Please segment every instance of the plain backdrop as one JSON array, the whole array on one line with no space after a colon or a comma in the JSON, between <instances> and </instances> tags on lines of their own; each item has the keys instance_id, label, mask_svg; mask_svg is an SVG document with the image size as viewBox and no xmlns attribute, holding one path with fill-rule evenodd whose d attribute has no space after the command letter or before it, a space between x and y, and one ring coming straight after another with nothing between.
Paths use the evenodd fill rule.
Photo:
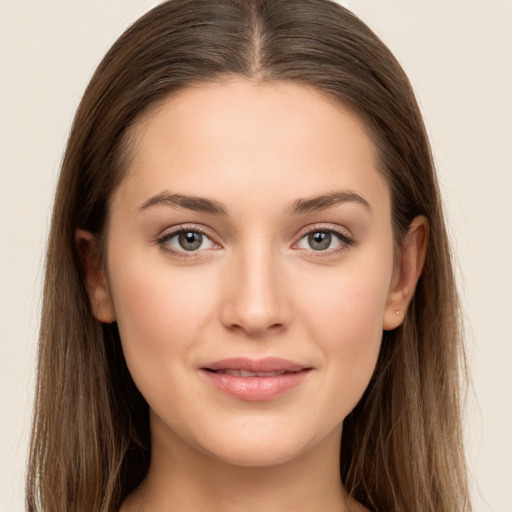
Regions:
<instances>
[{"instance_id":1,"label":"plain backdrop","mask_svg":"<svg viewBox=\"0 0 512 512\"><path fill-rule=\"evenodd\" d=\"M431 136L459 268L459 278L464 305L472 379L466 415L466 429L476 511L512 512L512 230L512 0L353 0L345 3L380 35L402 63L415 88ZM23 485L33 392L42 270L53 192L67 135L79 100L91 74L110 45L133 20L159 2L139 0L0 0L0 455L0 512L24 511Z\"/></svg>"}]
</instances>

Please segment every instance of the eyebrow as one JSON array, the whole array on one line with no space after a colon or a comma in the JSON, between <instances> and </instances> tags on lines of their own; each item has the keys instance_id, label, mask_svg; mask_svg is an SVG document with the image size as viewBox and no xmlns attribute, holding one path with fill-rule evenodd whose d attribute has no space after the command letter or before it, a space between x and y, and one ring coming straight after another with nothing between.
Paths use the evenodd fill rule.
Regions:
<instances>
[{"instance_id":1,"label":"eyebrow","mask_svg":"<svg viewBox=\"0 0 512 512\"><path fill-rule=\"evenodd\" d=\"M143 210L156 205L178 206L190 210L222 216L227 216L228 212L227 207L221 203L215 200L199 197L191 196L180 194L172 194L165 192L152 197L145 202L140 206L139 210Z\"/></svg>"},{"instance_id":2,"label":"eyebrow","mask_svg":"<svg viewBox=\"0 0 512 512\"><path fill-rule=\"evenodd\" d=\"M191 196L180 194L171 194L165 191L161 193L151 197L140 206L139 211L149 208L156 205L172 206L176 206L199 212L222 216L228 216L228 208L221 202L203 197ZM350 191L335 191L308 198L297 199L290 204L286 210L290 215L298 215L306 213L322 211L331 207L348 202L359 204L363 206L371 213L372 209L369 203L362 196Z\"/></svg>"},{"instance_id":3,"label":"eyebrow","mask_svg":"<svg viewBox=\"0 0 512 512\"><path fill-rule=\"evenodd\" d=\"M372 209L369 203L362 197L358 194L350 191L336 191L320 195L310 198L299 199L293 202L288 209L290 213L294 215L320 211L322 211L336 205L346 203L356 203L362 205L371 213Z\"/></svg>"}]
</instances>

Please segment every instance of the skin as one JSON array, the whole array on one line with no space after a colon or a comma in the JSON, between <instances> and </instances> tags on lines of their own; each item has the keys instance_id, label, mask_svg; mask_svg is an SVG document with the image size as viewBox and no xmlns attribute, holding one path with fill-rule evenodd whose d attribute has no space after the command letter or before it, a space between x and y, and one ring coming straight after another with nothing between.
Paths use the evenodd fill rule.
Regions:
<instances>
[{"instance_id":1,"label":"skin","mask_svg":"<svg viewBox=\"0 0 512 512\"><path fill-rule=\"evenodd\" d=\"M377 153L360 120L315 89L288 83L260 84L238 78L185 89L139 121L131 134L134 151L128 173L111 197L105 262L96 260L96 239L88 232L79 230L76 237L86 272L87 285L95 315L101 322L117 321L129 370L150 407L152 453L149 473L141 485L124 503L121 511L327 511L365 510L346 494L339 478L338 460L343 420L361 398L375 367L383 330L396 328L402 321L423 265L427 224L424 218L415 219L396 259L391 226L389 187L377 169ZM247 401L224 394L210 384L199 369L209 362L241 356L257 359L274 355L313 368L299 385L268 401ZM161 200L162 193L197 196L223 203L226 216L195 210ZM290 208L297 200L335 192L350 193L349 199L319 210L292 214ZM172 232L179 226L206 232L199 250L185 252ZM325 233L337 230L344 238L331 234L331 244L323 250L312 244L307 232Z\"/></svg>"}]
</instances>

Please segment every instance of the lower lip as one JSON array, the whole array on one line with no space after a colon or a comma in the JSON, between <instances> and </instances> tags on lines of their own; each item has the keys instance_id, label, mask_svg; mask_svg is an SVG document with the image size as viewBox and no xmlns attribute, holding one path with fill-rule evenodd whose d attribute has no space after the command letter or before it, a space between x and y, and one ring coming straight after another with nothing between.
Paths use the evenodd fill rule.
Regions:
<instances>
[{"instance_id":1,"label":"lower lip","mask_svg":"<svg viewBox=\"0 0 512 512\"><path fill-rule=\"evenodd\" d=\"M302 383L310 371L310 369L306 369L298 372L292 372L281 375L265 377L242 377L228 374L224 374L206 370L201 371L211 383L219 390L227 394L240 399L248 401L263 401L272 399L286 392Z\"/></svg>"}]
</instances>

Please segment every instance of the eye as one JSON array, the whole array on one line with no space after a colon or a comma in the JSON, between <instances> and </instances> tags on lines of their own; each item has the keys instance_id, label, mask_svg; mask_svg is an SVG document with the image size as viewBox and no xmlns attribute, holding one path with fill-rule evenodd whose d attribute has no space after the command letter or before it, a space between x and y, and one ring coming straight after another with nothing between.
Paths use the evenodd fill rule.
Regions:
<instances>
[{"instance_id":1,"label":"eye","mask_svg":"<svg viewBox=\"0 0 512 512\"><path fill-rule=\"evenodd\" d=\"M353 244L353 240L346 235L335 230L318 229L308 232L301 238L297 244L298 249L310 249L317 252L328 251L335 251L338 249L342 249Z\"/></svg>"},{"instance_id":2,"label":"eye","mask_svg":"<svg viewBox=\"0 0 512 512\"><path fill-rule=\"evenodd\" d=\"M181 228L161 237L158 242L164 249L172 253L198 252L201 250L213 249L217 245L203 232L196 228L192 229L188 228Z\"/></svg>"}]
</instances>

